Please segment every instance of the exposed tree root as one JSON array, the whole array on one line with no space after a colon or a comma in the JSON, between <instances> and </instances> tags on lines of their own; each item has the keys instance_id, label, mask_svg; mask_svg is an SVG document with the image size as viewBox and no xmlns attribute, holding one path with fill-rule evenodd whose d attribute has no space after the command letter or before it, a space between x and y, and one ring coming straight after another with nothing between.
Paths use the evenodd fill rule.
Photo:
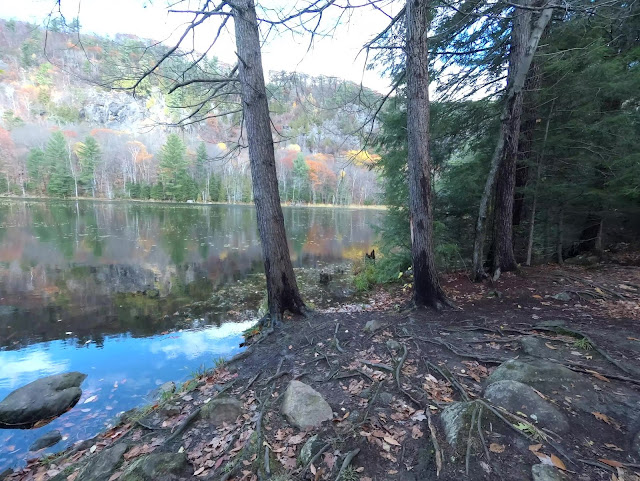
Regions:
<instances>
[{"instance_id":1,"label":"exposed tree root","mask_svg":"<svg viewBox=\"0 0 640 481\"><path fill-rule=\"evenodd\" d=\"M340 481L344 472L349 466L355 456L360 452L360 448L356 448L356 449L348 453L345 458L338 474L335 481Z\"/></svg>"}]
</instances>

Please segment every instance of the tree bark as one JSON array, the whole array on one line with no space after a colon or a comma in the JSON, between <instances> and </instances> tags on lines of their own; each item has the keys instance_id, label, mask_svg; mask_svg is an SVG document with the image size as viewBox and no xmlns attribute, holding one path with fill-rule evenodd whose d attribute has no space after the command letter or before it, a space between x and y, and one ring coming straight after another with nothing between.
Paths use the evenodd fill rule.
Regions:
<instances>
[{"instance_id":1,"label":"tree bark","mask_svg":"<svg viewBox=\"0 0 640 481\"><path fill-rule=\"evenodd\" d=\"M496 182L497 174L505 156L505 151L511 147L508 143L510 138L511 126L511 115L518 100L518 96L522 91L526 78L541 36L553 13L553 5L542 11L533 28L527 42L525 51L514 71L511 83L507 85L506 99L501 116L501 132L491 161L491 165L481 200L476 224L473 256L472 277L477 281L482 280L485 276L483 264L484 258L483 254L485 237L486 221L490 197ZM494 261L494 265L502 265L502 260ZM496 248L496 253L502 253L502 248ZM500 232L502 228L497 226L496 232ZM502 240L502 245L506 245L507 240ZM513 215L506 212L504 217ZM508 169L505 175L511 175ZM511 210L514 202L511 200Z\"/></svg>"},{"instance_id":2,"label":"tree bark","mask_svg":"<svg viewBox=\"0 0 640 481\"><path fill-rule=\"evenodd\" d=\"M513 216L516 176L516 170L523 104L523 89L519 89L513 95L508 114L502 133L504 137L504 146L501 158L496 185L494 214L495 218L493 268L494 278L498 272L507 272L517 268L513 245ZM531 21L532 15L530 11L516 11L513 20L509 58L509 66L507 88L514 83L519 68L525 55L527 46L531 33Z\"/></svg>"},{"instance_id":3,"label":"tree bark","mask_svg":"<svg viewBox=\"0 0 640 481\"><path fill-rule=\"evenodd\" d=\"M269 317L273 325L277 324L286 310L299 315L307 309L300 295L290 257L279 194L274 151L261 55L259 33L254 2L253 0L235 0L233 4L233 11L243 111L248 143L254 199L256 208L258 227L263 252L268 298Z\"/></svg>"},{"instance_id":4,"label":"tree bark","mask_svg":"<svg viewBox=\"0 0 640 481\"><path fill-rule=\"evenodd\" d=\"M411 232L414 299L416 305L440 308L447 302L439 283L435 263L433 241L433 228L431 198L431 171L429 147L429 92L427 37L429 24L428 17L428 0L407 0L406 9L407 36L406 41L407 69L407 120L409 203Z\"/></svg>"}]
</instances>

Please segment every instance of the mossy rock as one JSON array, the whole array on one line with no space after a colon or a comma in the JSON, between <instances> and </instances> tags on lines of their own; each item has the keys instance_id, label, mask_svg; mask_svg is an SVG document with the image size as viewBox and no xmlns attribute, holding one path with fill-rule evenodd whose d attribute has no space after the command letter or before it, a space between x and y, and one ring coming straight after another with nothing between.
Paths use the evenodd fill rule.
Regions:
<instances>
[{"instance_id":1,"label":"mossy rock","mask_svg":"<svg viewBox=\"0 0 640 481\"><path fill-rule=\"evenodd\" d=\"M244 410L243 402L231 397L220 397L212 400L201 408L200 418L208 421L217 426L226 423L230 424L234 423Z\"/></svg>"},{"instance_id":2,"label":"mossy rock","mask_svg":"<svg viewBox=\"0 0 640 481\"><path fill-rule=\"evenodd\" d=\"M169 481L178 479L181 477L191 477L191 472L186 457L183 453L153 453L137 459L130 464L119 479L119 481Z\"/></svg>"}]
</instances>

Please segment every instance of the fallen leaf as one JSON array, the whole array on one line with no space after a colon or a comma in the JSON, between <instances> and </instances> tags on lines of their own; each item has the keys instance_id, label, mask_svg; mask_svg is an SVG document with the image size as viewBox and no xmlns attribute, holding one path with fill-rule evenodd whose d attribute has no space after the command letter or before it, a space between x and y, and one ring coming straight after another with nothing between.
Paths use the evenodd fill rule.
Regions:
<instances>
[{"instance_id":1,"label":"fallen leaf","mask_svg":"<svg viewBox=\"0 0 640 481\"><path fill-rule=\"evenodd\" d=\"M388 444L396 446L400 446L401 445L400 443L390 436L384 436L383 438L385 442L389 443Z\"/></svg>"},{"instance_id":2,"label":"fallen leaf","mask_svg":"<svg viewBox=\"0 0 640 481\"><path fill-rule=\"evenodd\" d=\"M606 447L612 450L622 452L623 450L623 449L619 447L614 444L610 443L605 443L605 447Z\"/></svg>"},{"instance_id":3,"label":"fallen leaf","mask_svg":"<svg viewBox=\"0 0 640 481\"><path fill-rule=\"evenodd\" d=\"M556 455L552 454L550 457L552 464L558 468L564 471L566 471L566 467L562 460L559 459Z\"/></svg>"},{"instance_id":4,"label":"fallen leaf","mask_svg":"<svg viewBox=\"0 0 640 481\"><path fill-rule=\"evenodd\" d=\"M545 346L548 348L553 350L557 350L557 347L555 347L549 343L547 342L546 341Z\"/></svg>"},{"instance_id":5,"label":"fallen leaf","mask_svg":"<svg viewBox=\"0 0 640 481\"><path fill-rule=\"evenodd\" d=\"M496 443L491 443L489 447L489 450L494 453L500 453L504 452L505 448L505 445L501 445Z\"/></svg>"},{"instance_id":6,"label":"fallen leaf","mask_svg":"<svg viewBox=\"0 0 640 481\"><path fill-rule=\"evenodd\" d=\"M624 465L618 461L601 458L597 460L604 464L614 467L621 467Z\"/></svg>"},{"instance_id":7,"label":"fallen leaf","mask_svg":"<svg viewBox=\"0 0 640 481\"><path fill-rule=\"evenodd\" d=\"M542 444L536 444L534 445L530 445L529 448L530 451L535 453L535 452L539 451L542 447Z\"/></svg>"},{"instance_id":8,"label":"fallen leaf","mask_svg":"<svg viewBox=\"0 0 640 481\"><path fill-rule=\"evenodd\" d=\"M596 371L587 369L584 370L589 373L598 379L606 382L610 382L610 380L601 374Z\"/></svg>"},{"instance_id":9,"label":"fallen leaf","mask_svg":"<svg viewBox=\"0 0 640 481\"><path fill-rule=\"evenodd\" d=\"M93 395L91 396L85 400L83 404L89 403L93 402L97 400L97 396L95 395Z\"/></svg>"}]
</instances>

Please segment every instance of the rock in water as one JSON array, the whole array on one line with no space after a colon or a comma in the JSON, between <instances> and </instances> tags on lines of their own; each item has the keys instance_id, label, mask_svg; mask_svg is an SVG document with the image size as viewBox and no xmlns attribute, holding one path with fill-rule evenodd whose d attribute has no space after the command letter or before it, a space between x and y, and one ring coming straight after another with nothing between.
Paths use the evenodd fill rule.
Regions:
<instances>
[{"instance_id":1,"label":"rock in water","mask_svg":"<svg viewBox=\"0 0 640 481\"><path fill-rule=\"evenodd\" d=\"M51 431L45 434L37 440L30 446L29 450L34 452L54 445L62 439L62 435L59 431L55 430L56 431Z\"/></svg>"},{"instance_id":2,"label":"rock in water","mask_svg":"<svg viewBox=\"0 0 640 481\"><path fill-rule=\"evenodd\" d=\"M485 389L485 398L497 405L503 407L512 413L523 412L541 426L550 429L555 432L560 433L567 431L570 427L566 417L560 410L550 403L544 400L537 394L533 388L525 384L516 381L506 380L493 383Z\"/></svg>"},{"instance_id":3,"label":"rock in water","mask_svg":"<svg viewBox=\"0 0 640 481\"><path fill-rule=\"evenodd\" d=\"M193 479L191 475L186 475L185 471L188 467L187 459L184 453L154 453L139 458L131 463L119 479L119 481L166 481L189 478L187 479Z\"/></svg>"},{"instance_id":4,"label":"rock in water","mask_svg":"<svg viewBox=\"0 0 640 481\"><path fill-rule=\"evenodd\" d=\"M44 377L24 386L9 394L0 404L0 428L30 428L38 422L51 419L61 415L76 404L83 393L79 387L87 376L76 371Z\"/></svg>"},{"instance_id":5,"label":"rock in water","mask_svg":"<svg viewBox=\"0 0 640 481\"><path fill-rule=\"evenodd\" d=\"M224 423L234 423L239 416L243 413L243 403L234 398L228 397L220 397L212 400L201 408L200 418L208 420L215 425L221 425Z\"/></svg>"},{"instance_id":6,"label":"rock in water","mask_svg":"<svg viewBox=\"0 0 640 481\"><path fill-rule=\"evenodd\" d=\"M125 443L119 443L112 447L104 450L100 452L90 459L88 463L81 469L75 481L108 481L112 474L122 462L124 454L128 447Z\"/></svg>"},{"instance_id":7,"label":"rock in water","mask_svg":"<svg viewBox=\"0 0 640 481\"><path fill-rule=\"evenodd\" d=\"M309 386L299 381L294 380L290 382L284 395L282 406L282 413L291 424L301 429L305 429L319 426L322 422L331 420L333 416L332 409L320 393Z\"/></svg>"},{"instance_id":8,"label":"rock in water","mask_svg":"<svg viewBox=\"0 0 640 481\"><path fill-rule=\"evenodd\" d=\"M554 467L550 465L538 464L533 465L531 470L532 472L533 481L566 481L567 479L559 470Z\"/></svg>"}]
</instances>

